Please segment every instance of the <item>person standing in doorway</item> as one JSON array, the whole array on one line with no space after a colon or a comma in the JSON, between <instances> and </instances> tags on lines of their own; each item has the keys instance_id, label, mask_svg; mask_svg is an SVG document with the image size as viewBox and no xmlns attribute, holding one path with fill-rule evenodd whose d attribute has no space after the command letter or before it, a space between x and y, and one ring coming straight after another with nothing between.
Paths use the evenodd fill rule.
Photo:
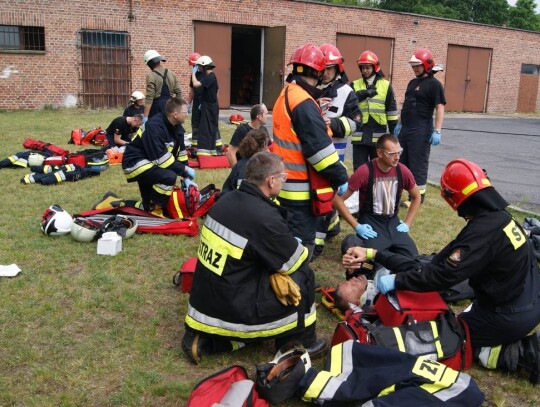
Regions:
<instances>
[{"instance_id":1,"label":"person standing in doorway","mask_svg":"<svg viewBox=\"0 0 540 407\"><path fill-rule=\"evenodd\" d=\"M196 62L192 69L192 82L194 90L202 87L201 102L200 108L201 112L199 128L197 155L204 155L208 156L217 154L216 147L216 138L218 130L219 104L218 103L217 95L219 88L217 78L214 72L215 64L209 56L203 55ZM197 76L198 71L203 73L199 80Z\"/></svg>"},{"instance_id":2,"label":"person standing in doorway","mask_svg":"<svg viewBox=\"0 0 540 407\"><path fill-rule=\"evenodd\" d=\"M190 77L189 92L187 100L188 104L188 110L191 114L192 139L191 142L191 157L196 159L197 153L198 139L201 111L201 107L202 88L194 88L192 80ZM195 52L189 55L188 62L192 70L196 63L196 62L201 56L199 53ZM197 79L200 80L204 74L197 70L196 75Z\"/></svg>"}]
</instances>

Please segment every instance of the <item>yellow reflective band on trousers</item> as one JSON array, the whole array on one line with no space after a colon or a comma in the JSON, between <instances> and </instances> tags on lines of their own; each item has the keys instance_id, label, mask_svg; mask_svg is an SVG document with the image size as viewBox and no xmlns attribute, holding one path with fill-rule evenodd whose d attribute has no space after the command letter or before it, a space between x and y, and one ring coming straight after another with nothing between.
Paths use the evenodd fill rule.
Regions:
<instances>
[{"instance_id":1,"label":"yellow reflective band on trousers","mask_svg":"<svg viewBox=\"0 0 540 407\"><path fill-rule=\"evenodd\" d=\"M338 344L332 347L330 354L330 367L328 371L320 371L316 376L302 397L303 401L311 402L321 397L322 392L326 390L330 393L334 394L336 389L328 389L328 383L334 378L343 373L349 372L351 370L351 366L345 367L343 363L344 345L349 349L352 345L352 341L342 343Z\"/></svg>"},{"instance_id":2,"label":"yellow reflective band on trousers","mask_svg":"<svg viewBox=\"0 0 540 407\"><path fill-rule=\"evenodd\" d=\"M198 260L208 269L218 275L222 275L229 256L235 259L239 260L242 256L248 240L232 231L214 220L209 216L202 229L198 251Z\"/></svg>"},{"instance_id":3,"label":"yellow reflective band on trousers","mask_svg":"<svg viewBox=\"0 0 540 407\"><path fill-rule=\"evenodd\" d=\"M155 184L151 187L158 193L162 195L169 196L173 193L172 192L173 186L166 185L162 184Z\"/></svg>"},{"instance_id":4,"label":"yellow reflective band on trousers","mask_svg":"<svg viewBox=\"0 0 540 407\"><path fill-rule=\"evenodd\" d=\"M279 194L279 198L282 198L293 201L309 201L311 198L310 190L310 186L308 182L292 182L287 181L283 185L282 189Z\"/></svg>"},{"instance_id":5,"label":"yellow reflective band on trousers","mask_svg":"<svg viewBox=\"0 0 540 407\"><path fill-rule=\"evenodd\" d=\"M297 313L293 313L283 318L265 324L251 325L233 323L207 316L199 312L189 305L185 321L188 326L198 331L210 334L245 339L271 337L293 330L298 326ZM309 313L305 315L304 320L305 327L311 326L316 321L316 306L312 303Z\"/></svg>"},{"instance_id":6,"label":"yellow reflective band on trousers","mask_svg":"<svg viewBox=\"0 0 540 407\"><path fill-rule=\"evenodd\" d=\"M133 166L125 169L124 172L126 179L131 179L136 177L144 172L149 170L154 167L154 164L146 159L143 159L139 161Z\"/></svg>"},{"instance_id":7,"label":"yellow reflective band on trousers","mask_svg":"<svg viewBox=\"0 0 540 407\"><path fill-rule=\"evenodd\" d=\"M502 345L492 347L484 347L480 348L479 361L481 365L488 369L497 369L498 362L502 349Z\"/></svg>"}]
</instances>

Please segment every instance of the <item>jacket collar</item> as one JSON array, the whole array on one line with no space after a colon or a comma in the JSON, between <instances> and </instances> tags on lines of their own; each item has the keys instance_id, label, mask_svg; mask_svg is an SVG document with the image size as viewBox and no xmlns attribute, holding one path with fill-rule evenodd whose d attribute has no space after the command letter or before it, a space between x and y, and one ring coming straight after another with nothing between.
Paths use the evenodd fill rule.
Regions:
<instances>
[{"instance_id":1,"label":"jacket collar","mask_svg":"<svg viewBox=\"0 0 540 407\"><path fill-rule=\"evenodd\" d=\"M287 209L278 205L272 200L262 193L260 189L255 185L249 182L244 179L241 183L239 189L241 191L258 198L264 201L268 204L276 208L284 219L287 219L287 213L288 213Z\"/></svg>"}]
</instances>

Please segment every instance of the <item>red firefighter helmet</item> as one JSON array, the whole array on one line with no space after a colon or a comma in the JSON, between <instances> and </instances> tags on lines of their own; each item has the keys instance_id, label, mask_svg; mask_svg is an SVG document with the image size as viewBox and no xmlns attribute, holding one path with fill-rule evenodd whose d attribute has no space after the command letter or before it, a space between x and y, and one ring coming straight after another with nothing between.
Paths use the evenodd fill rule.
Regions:
<instances>
[{"instance_id":1,"label":"red firefighter helmet","mask_svg":"<svg viewBox=\"0 0 540 407\"><path fill-rule=\"evenodd\" d=\"M195 52L189 55L188 62L190 66L194 66L196 62L201 56L199 53Z\"/></svg>"},{"instance_id":2,"label":"red firefighter helmet","mask_svg":"<svg viewBox=\"0 0 540 407\"><path fill-rule=\"evenodd\" d=\"M359 66L362 65L366 65L370 64L374 66L374 70L377 74L380 70L380 62L377 56L374 52L367 50L362 53L359 57L357 63Z\"/></svg>"},{"instance_id":3,"label":"red firefighter helmet","mask_svg":"<svg viewBox=\"0 0 540 407\"><path fill-rule=\"evenodd\" d=\"M290 61L288 65L303 65L309 67L318 72L324 71L325 67L325 58L323 53L318 47L311 43L308 43L300 47L295 50L292 55Z\"/></svg>"},{"instance_id":4,"label":"red firefighter helmet","mask_svg":"<svg viewBox=\"0 0 540 407\"><path fill-rule=\"evenodd\" d=\"M420 48L415 51L411 57L408 63L412 66L419 65L423 65L424 69L427 73L431 72L431 71L435 64L433 58L432 53L426 48Z\"/></svg>"},{"instance_id":5,"label":"red firefighter helmet","mask_svg":"<svg viewBox=\"0 0 540 407\"><path fill-rule=\"evenodd\" d=\"M344 71L344 59L341 54L339 50L334 45L330 44L324 44L320 46L320 50L323 52L325 59L325 66L327 67L337 65L340 73Z\"/></svg>"},{"instance_id":6,"label":"red firefighter helmet","mask_svg":"<svg viewBox=\"0 0 540 407\"><path fill-rule=\"evenodd\" d=\"M455 211L464 201L475 193L486 188L493 188L484 170L474 163L470 161L461 158L452 161L446 166L441 175L440 183L441 189L441 195Z\"/></svg>"}]
</instances>

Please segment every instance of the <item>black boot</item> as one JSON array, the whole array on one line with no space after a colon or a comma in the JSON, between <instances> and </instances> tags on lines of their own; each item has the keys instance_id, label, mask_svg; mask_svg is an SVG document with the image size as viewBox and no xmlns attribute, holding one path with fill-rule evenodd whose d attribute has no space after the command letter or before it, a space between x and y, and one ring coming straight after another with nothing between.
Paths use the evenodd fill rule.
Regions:
<instances>
[{"instance_id":1,"label":"black boot","mask_svg":"<svg viewBox=\"0 0 540 407\"><path fill-rule=\"evenodd\" d=\"M524 338L521 341L519 366L523 368L530 373L529 380L532 384L540 384L540 331L536 331L535 333Z\"/></svg>"}]
</instances>

